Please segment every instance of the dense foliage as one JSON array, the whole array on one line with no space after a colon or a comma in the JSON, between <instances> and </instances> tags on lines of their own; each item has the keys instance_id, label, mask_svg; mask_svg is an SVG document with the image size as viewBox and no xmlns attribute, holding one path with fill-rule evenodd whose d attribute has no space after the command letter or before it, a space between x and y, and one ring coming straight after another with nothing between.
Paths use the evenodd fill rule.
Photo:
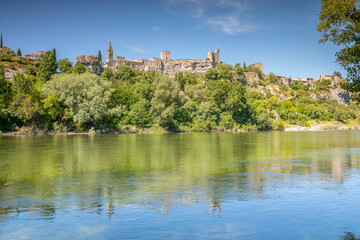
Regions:
<instances>
[{"instance_id":1,"label":"dense foliage","mask_svg":"<svg viewBox=\"0 0 360 240\"><path fill-rule=\"evenodd\" d=\"M352 98L360 102L360 26L360 10L359 8L360 0L321 0L321 11L319 15L320 22L318 25L318 31L322 33L320 41L322 43L330 41L339 46L343 47L337 54L337 61L344 67L348 74L349 83L343 85L344 87L353 93Z\"/></svg>"},{"instance_id":2,"label":"dense foliage","mask_svg":"<svg viewBox=\"0 0 360 240\"><path fill-rule=\"evenodd\" d=\"M346 123L359 116L359 108L356 104L340 105L335 101L317 99L312 96L329 91L332 87L330 80L319 81L312 88L307 84L292 82L289 87L278 84L277 77L273 72L266 76L257 69L236 64L234 68L230 65L219 64L216 69L209 69L204 75L196 75L190 72L178 73L173 78L151 70L146 72L133 70L127 65L121 65L113 72L106 68L100 76L96 75L79 63L74 65L66 58L55 61L55 50L46 53L41 62L22 62L26 69L25 74L17 72L11 81L4 79L4 67L0 65L0 131L14 131L25 128L39 129L56 132L63 131L86 131L93 128L105 131L134 132L150 129L156 131L166 129L176 131L236 130L237 129L260 130L281 129L286 123L307 126L313 121L338 121ZM248 87L236 79L240 79L251 70L260 80ZM288 99L281 101L278 95L266 90L258 91L270 85L280 94ZM16 61L12 56L1 61L8 66Z\"/></svg>"}]
</instances>

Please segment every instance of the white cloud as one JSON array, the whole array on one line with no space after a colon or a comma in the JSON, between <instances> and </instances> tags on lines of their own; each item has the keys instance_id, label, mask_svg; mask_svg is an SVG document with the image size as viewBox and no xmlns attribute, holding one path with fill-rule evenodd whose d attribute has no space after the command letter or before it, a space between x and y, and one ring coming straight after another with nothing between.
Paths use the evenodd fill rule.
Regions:
<instances>
[{"instance_id":1,"label":"white cloud","mask_svg":"<svg viewBox=\"0 0 360 240\"><path fill-rule=\"evenodd\" d=\"M240 33L256 31L259 27L254 24L244 21L246 20L241 20L239 17L230 15L228 16L219 16L213 19L207 19L206 22L207 25L211 25L212 27L217 28L230 35L236 35Z\"/></svg>"},{"instance_id":2,"label":"white cloud","mask_svg":"<svg viewBox=\"0 0 360 240\"><path fill-rule=\"evenodd\" d=\"M236 11L243 11L248 10L248 5L247 1L235 0L217 0L217 5L221 7L231 7L236 9Z\"/></svg>"},{"instance_id":3,"label":"white cloud","mask_svg":"<svg viewBox=\"0 0 360 240\"><path fill-rule=\"evenodd\" d=\"M132 45L127 44L123 44L124 47L127 48L132 51L138 53L142 53L146 52L146 50L140 47L139 47Z\"/></svg>"},{"instance_id":4,"label":"white cloud","mask_svg":"<svg viewBox=\"0 0 360 240\"><path fill-rule=\"evenodd\" d=\"M123 48L129 49L131 51L138 53L145 53L146 51L147 50L141 47L130 44L123 43L118 41L112 41L112 44L115 45L119 46Z\"/></svg>"},{"instance_id":5,"label":"white cloud","mask_svg":"<svg viewBox=\"0 0 360 240\"><path fill-rule=\"evenodd\" d=\"M251 10L249 7L248 0L163 0L167 3L165 7L168 12L173 15L180 15L199 19L199 24L205 23L205 25L219 30L230 35L236 35L240 33L249 32L259 29L259 27L247 18L251 14ZM214 14L214 8L216 11Z\"/></svg>"}]
</instances>

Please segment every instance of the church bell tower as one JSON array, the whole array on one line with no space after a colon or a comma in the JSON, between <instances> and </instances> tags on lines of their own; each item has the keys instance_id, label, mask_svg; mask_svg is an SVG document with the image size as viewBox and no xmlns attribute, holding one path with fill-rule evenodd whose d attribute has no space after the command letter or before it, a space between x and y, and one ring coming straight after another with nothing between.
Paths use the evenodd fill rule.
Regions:
<instances>
[{"instance_id":1,"label":"church bell tower","mask_svg":"<svg viewBox=\"0 0 360 240\"><path fill-rule=\"evenodd\" d=\"M109 45L107 51L106 63L109 63L113 61L113 49L111 45L111 43L109 40Z\"/></svg>"}]
</instances>

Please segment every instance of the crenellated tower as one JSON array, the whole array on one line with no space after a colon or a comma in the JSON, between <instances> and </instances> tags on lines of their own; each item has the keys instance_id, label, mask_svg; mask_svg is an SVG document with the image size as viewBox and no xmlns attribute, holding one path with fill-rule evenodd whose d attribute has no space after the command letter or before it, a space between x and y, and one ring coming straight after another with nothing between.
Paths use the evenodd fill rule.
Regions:
<instances>
[{"instance_id":1,"label":"crenellated tower","mask_svg":"<svg viewBox=\"0 0 360 240\"><path fill-rule=\"evenodd\" d=\"M113 61L113 49L111 45L111 43L109 40L109 45L107 51L106 63L109 63Z\"/></svg>"},{"instance_id":2,"label":"crenellated tower","mask_svg":"<svg viewBox=\"0 0 360 240\"><path fill-rule=\"evenodd\" d=\"M161 54L161 60L164 61L170 61L171 59L171 55L170 51L162 51Z\"/></svg>"}]
</instances>

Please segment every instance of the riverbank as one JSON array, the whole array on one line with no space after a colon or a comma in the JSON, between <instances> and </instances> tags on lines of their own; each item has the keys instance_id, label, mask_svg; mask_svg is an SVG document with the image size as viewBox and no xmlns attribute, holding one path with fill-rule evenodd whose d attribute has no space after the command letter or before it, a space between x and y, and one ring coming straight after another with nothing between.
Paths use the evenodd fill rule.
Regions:
<instances>
[{"instance_id":1,"label":"riverbank","mask_svg":"<svg viewBox=\"0 0 360 240\"><path fill-rule=\"evenodd\" d=\"M0 133L0 135L7 136L15 136L58 135L91 135L108 134L112 135L125 134L155 134L178 133L205 132L251 132L262 131L264 130L239 128L235 129L210 129L196 130L196 131L189 129L172 130L168 130L164 129L159 126L154 126L150 128L137 128L134 126L129 126L131 127L124 128L120 130L111 128L100 129L96 129L92 128L87 131L59 131L57 132L44 130L38 128L24 127L16 131L10 132ZM343 123L336 121L325 121L321 122L313 121L306 126L284 124L283 128L277 129L265 130L268 131L327 131L336 130L340 131L345 130L355 130L360 129L360 121L354 121L347 123Z\"/></svg>"}]
</instances>

